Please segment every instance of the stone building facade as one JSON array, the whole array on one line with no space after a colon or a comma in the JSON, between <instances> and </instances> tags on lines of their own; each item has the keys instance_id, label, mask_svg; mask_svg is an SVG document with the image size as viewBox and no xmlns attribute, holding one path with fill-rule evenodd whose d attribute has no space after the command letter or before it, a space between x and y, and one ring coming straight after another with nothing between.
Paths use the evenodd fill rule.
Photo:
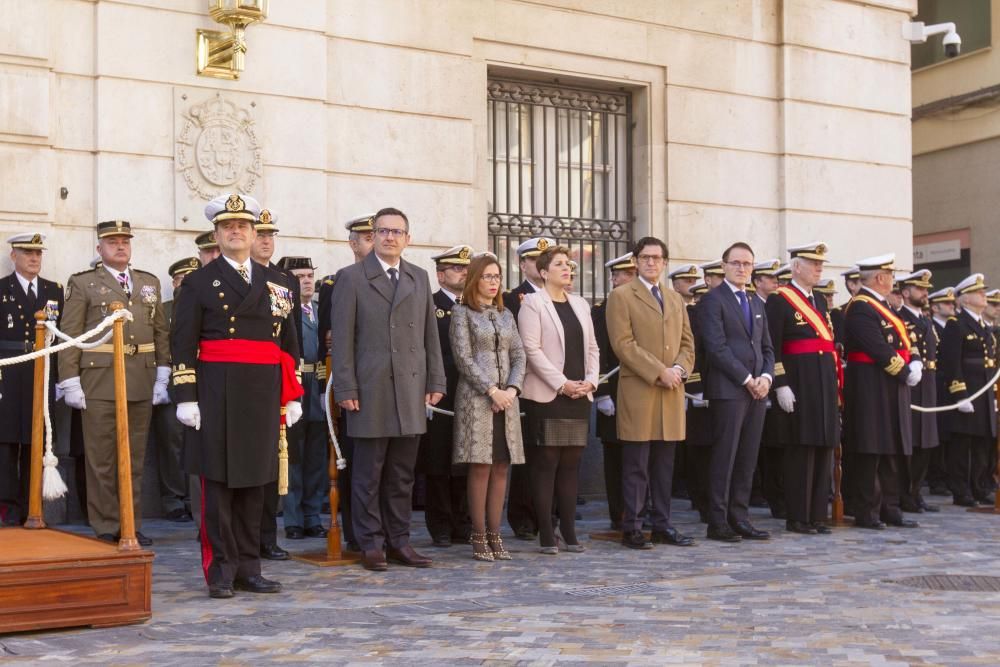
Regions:
<instances>
[{"instance_id":1,"label":"stone building facade","mask_svg":"<svg viewBox=\"0 0 1000 667\"><path fill-rule=\"evenodd\" d=\"M911 252L910 51L899 30L916 10L916 0L364 0L271 0L267 22L249 27L246 71L237 82L200 77L195 73L195 30L220 28L208 15L205 0L1 0L0 5L0 234L36 228L51 235L45 274L61 280L93 258L95 221L125 217L138 229L134 263L165 278L170 261L193 254L195 235L209 227L201 213L206 197L234 188L250 193L276 212L281 230L277 254L310 254L325 274L350 261L342 222L389 204L409 212L414 226L411 258L426 265L433 251L459 242L504 250L509 235L561 229L585 265L580 287L597 298L603 290L602 260L648 232L668 239L672 264L716 258L730 240L749 240L762 258L818 237L831 245L831 274L860 256L895 250L905 263Z\"/></svg>"}]
</instances>

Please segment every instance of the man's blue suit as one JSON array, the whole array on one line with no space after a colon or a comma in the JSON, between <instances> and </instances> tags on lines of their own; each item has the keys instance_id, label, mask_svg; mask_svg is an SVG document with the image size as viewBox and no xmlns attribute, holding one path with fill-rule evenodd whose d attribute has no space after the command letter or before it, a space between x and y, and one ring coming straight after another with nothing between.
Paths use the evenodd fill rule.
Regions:
<instances>
[{"instance_id":1,"label":"man's blue suit","mask_svg":"<svg viewBox=\"0 0 1000 667\"><path fill-rule=\"evenodd\" d=\"M748 377L756 378L764 374L774 377L774 355L762 300L747 298L751 325L748 331L745 315L737 294L727 281L703 296L697 309L705 357L702 371L704 398L708 400L713 422L714 439L709 472L709 527L731 526L747 521L750 492L760 443L767 399L754 400L744 384Z\"/></svg>"}]
</instances>

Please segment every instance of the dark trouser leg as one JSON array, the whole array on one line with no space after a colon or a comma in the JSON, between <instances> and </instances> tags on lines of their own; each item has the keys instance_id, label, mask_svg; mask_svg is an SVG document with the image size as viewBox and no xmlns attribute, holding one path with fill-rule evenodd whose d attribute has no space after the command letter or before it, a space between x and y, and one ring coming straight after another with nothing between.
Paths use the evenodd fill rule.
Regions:
<instances>
[{"instance_id":1,"label":"dark trouser leg","mask_svg":"<svg viewBox=\"0 0 1000 667\"><path fill-rule=\"evenodd\" d=\"M163 405L153 406L153 427L156 440L160 495L164 512L168 513L179 510L188 511L187 477L183 471L181 461L184 437L183 426L176 418L176 406L172 403Z\"/></svg>"},{"instance_id":2,"label":"dark trouser leg","mask_svg":"<svg viewBox=\"0 0 1000 667\"><path fill-rule=\"evenodd\" d=\"M471 530L471 520L469 516L467 497L467 475L452 475L449 477L451 510L451 536L453 540L464 542L468 541Z\"/></svg>"},{"instance_id":3,"label":"dark trouser leg","mask_svg":"<svg viewBox=\"0 0 1000 667\"><path fill-rule=\"evenodd\" d=\"M231 585L239 565L239 550L233 528L234 512L234 490L227 487L225 483L201 478L202 496L201 527L202 567L206 581L210 586L216 584Z\"/></svg>"},{"instance_id":4,"label":"dark trouser leg","mask_svg":"<svg viewBox=\"0 0 1000 667\"><path fill-rule=\"evenodd\" d=\"M342 454L347 462L347 468L338 471L337 483L339 494L339 506L344 541L350 545L357 545L352 516L353 499L352 484L354 465L354 439L347 435L346 420L346 411L341 415L338 438Z\"/></svg>"},{"instance_id":5,"label":"dark trouser leg","mask_svg":"<svg viewBox=\"0 0 1000 667\"><path fill-rule=\"evenodd\" d=\"M26 507L22 508L19 498L21 485L20 481L21 471L21 451L22 447L20 443L0 443L0 505L4 506L0 524L5 523L12 525L19 524L24 520L26 513ZM30 456L30 447L25 446L28 450ZM22 468L26 472L28 468Z\"/></svg>"},{"instance_id":6,"label":"dark trouser leg","mask_svg":"<svg viewBox=\"0 0 1000 667\"><path fill-rule=\"evenodd\" d=\"M262 492L261 517L259 521L260 529L260 545L264 547L277 545L277 516L279 500L277 480L262 486Z\"/></svg>"},{"instance_id":7,"label":"dark trouser leg","mask_svg":"<svg viewBox=\"0 0 1000 667\"><path fill-rule=\"evenodd\" d=\"M855 520L866 523L878 521L881 504L881 491L878 482L880 455L863 453L852 453L851 460L849 483L851 494Z\"/></svg>"},{"instance_id":8,"label":"dark trouser leg","mask_svg":"<svg viewBox=\"0 0 1000 667\"><path fill-rule=\"evenodd\" d=\"M788 520L803 523L810 523L809 513L814 481L813 472L815 465L815 448L801 445L791 445L786 448L783 457L785 483L784 487L785 507Z\"/></svg>"},{"instance_id":9,"label":"dark trouser leg","mask_svg":"<svg viewBox=\"0 0 1000 667\"><path fill-rule=\"evenodd\" d=\"M947 461L946 457L947 447L947 441L942 436L939 446L930 450L930 459L926 476L926 479L932 491L936 491L947 488Z\"/></svg>"},{"instance_id":10,"label":"dark trouser leg","mask_svg":"<svg viewBox=\"0 0 1000 667\"><path fill-rule=\"evenodd\" d=\"M361 549L366 551L383 549L385 545L385 534L382 523L382 514L380 506L380 487L386 455L389 444L389 438L354 438L354 454L352 463L353 469L351 481L351 517L353 524L354 536Z\"/></svg>"},{"instance_id":11,"label":"dark trouser leg","mask_svg":"<svg viewBox=\"0 0 1000 667\"><path fill-rule=\"evenodd\" d=\"M412 507L412 493L414 478L414 472L419 446L419 436L389 438L385 454L380 484L378 489L386 542L391 548L401 549L409 544Z\"/></svg>"},{"instance_id":12,"label":"dark trouser leg","mask_svg":"<svg viewBox=\"0 0 1000 667\"><path fill-rule=\"evenodd\" d=\"M818 523L827 521L829 514L828 508L830 502L832 486L832 469L834 452L832 447L816 447L813 462L813 476L812 493L809 504L809 522Z\"/></svg>"},{"instance_id":13,"label":"dark trouser leg","mask_svg":"<svg viewBox=\"0 0 1000 667\"><path fill-rule=\"evenodd\" d=\"M427 474L426 478L425 491L425 520L428 531L434 539L449 539L452 531L451 500L451 481L448 475L435 475Z\"/></svg>"},{"instance_id":14,"label":"dark trouser leg","mask_svg":"<svg viewBox=\"0 0 1000 667\"><path fill-rule=\"evenodd\" d=\"M561 448L556 447L538 446L535 451L531 465L531 481L533 506L539 518L538 527L540 545L544 547L556 545L553 525L550 519L555 489L555 482L556 472L558 468Z\"/></svg>"},{"instance_id":15,"label":"dark trouser leg","mask_svg":"<svg viewBox=\"0 0 1000 667\"><path fill-rule=\"evenodd\" d=\"M785 486L783 481L786 477L784 459L786 453L785 448L778 446L761 446L758 458L758 466L761 478L761 491L770 508L773 516L776 511L779 515L786 507L786 499Z\"/></svg>"},{"instance_id":16,"label":"dark trouser leg","mask_svg":"<svg viewBox=\"0 0 1000 667\"><path fill-rule=\"evenodd\" d=\"M511 466L508 496L507 517L508 523L515 532L528 532L533 533L538 531L538 523L532 501L533 494L531 481L535 455L537 446L526 431L524 441L525 465L519 465ZM528 420L522 420L522 429L527 427Z\"/></svg>"},{"instance_id":17,"label":"dark trouser leg","mask_svg":"<svg viewBox=\"0 0 1000 667\"><path fill-rule=\"evenodd\" d=\"M324 503L328 497L330 488L328 432L325 422L311 421L304 424L304 440L302 474L303 484L303 495L301 504L303 515L304 527L309 528L322 526L321 511Z\"/></svg>"},{"instance_id":18,"label":"dark trouser leg","mask_svg":"<svg viewBox=\"0 0 1000 667\"><path fill-rule=\"evenodd\" d=\"M649 487L649 474L650 442L628 442L622 444L622 472L623 514L622 527L625 532L641 530L642 520L640 515L645 504ZM667 488L668 497L670 491Z\"/></svg>"},{"instance_id":19,"label":"dark trouser leg","mask_svg":"<svg viewBox=\"0 0 1000 667\"><path fill-rule=\"evenodd\" d=\"M603 443L603 465L607 499L609 514L612 524L621 524L623 509L622 486L622 452L620 443Z\"/></svg>"},{"instance_id":20,"label":"dark trouser leg","mask_svg":"<svg viewBox=\"0 0 1000 667\"><path fill-rule=\"evenodd\" d=\"M712 448L708 446L689 446L686 464L688 485L693 507L702 515L707 515L709 501L708 492L708 478Z\"/></svg>"},{"instance_id":21,"label":"dark trouser leg","mask_svg":"<svg viewBox=\"0 0 1000 667\"><path fill-rule=\"evenodd\" d=\"M74 462L73 468L76 495L81 514L88 523L87 494L86 482L87 478L87 471L82 423L82 411L72 408L70 422L70 441L69 450Z\"/></svg>"},{"instance_id":22,"label":"dark trouser leg","mask_svg":"<svg viewBox=\"0 0 1000 667\"><path fill-rule=\"evenodd\" d=\"M728 526L728 516L729 498L733 469L740 442L740 434L749 404L749 400L711 400L709 408L713 423L714 440L709 467L709 526Z\"/></svg>"},{"instance_id":23,"label":"dark trouser leg","mask_svg":"<svg viewBox=\"0 0 1000 667\"><path fill-rule=\"evenodd\" d=\"M970 449L970 475L973 497L978 500L984 500L992 491L988 482L992 471L990 467L991 455L994 444L992 438L980 437L974 437Z\"/></svg>"},{"instance_id":24,"label":"dark trouser leg","mask_svg":"<svg viewBox=\"0 0 1000 667\"><path fill-rule=\"evenodd\" d=\"M673 443L674 453L672 464L673 476L671 493L678 498L690 498L690 493L684 473L686 469L686 460L688 456L688 447L684 441Z\"/></svg>"},{"instance_id":25,"label":"dark trouser leg","mask_svg":"<svg viewBox=\"0 0 1000 667\"><path fill-rule=\"evenodd\" d=\"M234 489L233 494L231 523L238 556L235 578L243 579L261 574L260 551L261 544L258 538L261 532L259 523L261 519L265 486L257 486Z\"/></svg>"},{"instance_id":26,"label":"dark trouser leg","mask_svg":"<svg viewBox=\"0 0 1000 667\"><path fill-rule=\"evenodd\" d=\"M674 442L655 441L649 444L648 474L650 494L652 503L651 519L653 531L664 531L670 527L672 488L671 487L674 478L676 445Z\"/></svg>"},{"instance_id":27,"label":"dark trouser leg","mask_svg":"<svg viewBox=\"0 0 1000 667\"><path fill-rule=\"evenodd\" d=\"M932 454L936 450L930 449L916 448L908 459L908 467L906 475L906 486L903 487L904 497L906 502L915 504L918 508L922 503L921 488L928 470Z\"/></svg>"},{"instance_id":28,"label":"dark trouser leg","mask_svg":"<svg viewBox=\"0 0 1000 667\"><path fill-rule=\"evenodd\" d=\"M567 544L578 544L575 528L576 501L578 489L579 467L584 447L556 447L559 458L555 476L555 492L557 501L561 535Z\"/></svg>"},{"instance_id":29,"label":"dark trouser leg","mask_svg":"<svg viewBox=\"0 0 1000 667\"><path fill-rule=\"evenodd\" d=\"M971 463L972 437L964 434L953 433L948 446L947 456L948 486L955 499L964 498L971 498L973 491L971 485Z\"/></svg>"},{"instance_id":30,"label":"dark trouser leg","mask_svg":"<svg viewBox=\"0 0 1000 667\"><path fill-rule=\"evenodd\" d=\"M900 480L900 471L906 464L906 457L902 455L885 455L880 457L878 468L878 480L881 491L880 518L887 522L896 522L902 519L902 512L900 508L900 495L901 491Z\"/></svg>"},{"instance_id":31,"label":"dark trouser leg","mask_svg":"<svg viewBox=\"0 0 1000 667\"><path fill-rule=\"evenodd\" d=\"M290 527L304 527L302 504L304 493L304 432L305 424L301 421L287 430L288 456L288 490L281 502L283 515L283 523L286 530Z\"/></svg>"},{"instance_id":32,"label":"dark trouser leg","mask_svg":"<svg viewBox=\"0 0 1000 667\"><path fill-rule=\"evenodd\" d=\"M749 403L742 427L738 447L732 468L727 515L731 523L749 521L749 502L752 488L753 476L758 456L766 408L766 402L758 400Z\"/></svg>"}]
</instances>

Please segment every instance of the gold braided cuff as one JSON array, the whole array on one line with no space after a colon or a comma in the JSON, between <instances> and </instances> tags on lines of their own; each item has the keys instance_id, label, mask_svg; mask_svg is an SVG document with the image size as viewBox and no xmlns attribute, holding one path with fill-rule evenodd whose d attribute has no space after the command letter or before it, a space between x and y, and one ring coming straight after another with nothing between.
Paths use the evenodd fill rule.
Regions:
<instances>
[{"instance_id":1,"label":"gold braided cuff","mask_svg":"<svg viewBox=\"0 0 1000 667\"><path fill-rule=\"evenodd\" d=\"M888 365L884 369L889 375L894 376L898 375L902 370L905 365L905 363L901 356L897 354L892 359Z\"/></svg>"}]
</instances>

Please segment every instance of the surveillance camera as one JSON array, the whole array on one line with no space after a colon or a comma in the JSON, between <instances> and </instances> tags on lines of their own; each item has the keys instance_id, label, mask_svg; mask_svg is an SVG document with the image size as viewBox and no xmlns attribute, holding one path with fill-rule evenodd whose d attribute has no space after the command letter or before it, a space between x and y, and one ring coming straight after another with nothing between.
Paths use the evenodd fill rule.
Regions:
<instances>
[{"instance_id":1,"label":"surveillance camera","mask_svg":"<svg viewBox=\"0 0 1000 667\"><path fill-rule=\"evenodd\" d=\"M945 54L947 58L953 58L958 56L961 51L961 39L957 32L953 31L948 31L943 38L943 45Z\"/></svg>"},{"instance_id":2,"label":"surveillance camera","mask_svg":"<svg viewBox=\"0 0 1000 667\"><path fill-rule=\"evenodd\" d=\"M953 58L959 55L961 50L961 39L953 22L930 25L926 25L922 22L904 22L902 28L903 38L915 44L920 43L926 43L929 36L943 34L943 45L946 58Z\"/></svg>"}]
</instances>

